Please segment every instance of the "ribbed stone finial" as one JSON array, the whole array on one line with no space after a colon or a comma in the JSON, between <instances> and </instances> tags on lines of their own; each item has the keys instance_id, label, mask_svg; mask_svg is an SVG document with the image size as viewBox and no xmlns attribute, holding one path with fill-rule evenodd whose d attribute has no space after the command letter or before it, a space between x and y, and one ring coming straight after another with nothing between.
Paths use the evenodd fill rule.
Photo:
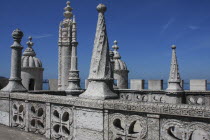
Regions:
<instances>
[{"instance_id":1,"label":"ribbed stone finial","mask_svg":"<svg viewBox=\"0 0 210 140\"><path fill-rule=\"evenodd\" d=\"M15 41L16 41L20 42L24 34L23 33L20 29L17 29L12 32L12 36L14 40Z\"/></svg>"},{"instance_id":2,"label":"ribbed stone finial","mask_svg":"<svg viewBox=\"0 0 210 140\"><path fill-rule=\"evenodd\" d=\"M118 44L117 46L118 43L115 39L114 44L112 47L113 49L117 51L119 48Z\"/></svg>"},{"instance_id":3,"label":"ribbed stone finial","mask_svg":"<svg viewBox=\"0 0 210 140\"><path fill-rule=\"evenodd\" d=\"M29 41L26 43L28 46L24 52L23 51L23 56L36 56L36 54L32 47L34 44L32 41L32 37L30 35L28 38Z\"/></svg>"},{"instance_id":4,"label":"ribbed stone finial","mask_svg":"<svg viewBox=\"0 0 210 140\"><path fill-rule=\"evenodd\" d=\"M29 48L33 48L31 47L35 44L32 42L32 37L30 35L28 39L29 41L25 44L27 44Z\"/></svg>"},{"instance_id":5,"label":"ribbed stone finial","mask_svg":"<svg viewBox=\"0 0 210 140\"><path fill-rule=\"evenodd\" d=\"M116 59L121 59L121 57L118 51L117 51L119 48L118 43L115 39L114 44L112 47L114 50L114 54L113 58Z\"/></svg>"},{"instance_id":6,"label":"ribbed stone finial","mask_svg":"<svg viewBox=\"0 0 210 140\"><path fill-rule=\"evenodd\" d=\"M101 13L104 13L107 9L105 5L103 4L99 4L97 7L97 11Z\"/></svg>"},{"instance_id":7,"label":"ribbed stone finial","mask_svg":"<svg viewBox=\"0 0 210 140\"><path fill-rule=\"evenodd\" d=\"M71 11L73 10L70 6L70 1L67 1L66 5L67 3L67 6L63 9L65 10L64 15L66 19L67 17L67 19L72 17L72 15L73 15Z\"/></svg>"}]
</instances>

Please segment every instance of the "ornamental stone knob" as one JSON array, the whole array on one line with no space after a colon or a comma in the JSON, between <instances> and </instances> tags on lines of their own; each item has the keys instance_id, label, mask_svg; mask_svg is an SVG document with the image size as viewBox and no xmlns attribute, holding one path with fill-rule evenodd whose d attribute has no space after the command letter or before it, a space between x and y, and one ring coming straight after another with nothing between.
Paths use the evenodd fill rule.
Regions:
<instances>
[{"instance_id":1,"label":"ornamental stone knob","mask_svg":"<svg viewBox=\"0 0 210 140\"><path fill-rule=\"evenodd\" d=\"M96 9L97 9L98 12L103 13L107 10L106 6L103 4L99 4Z\"/></svg>"},{"instance_id":2,"label":"ornamental stone knob","mask_svg":"<svg viewBox=\"0 0 210 140\"><path fill-rule=\"evenodd\" d=\"M72 13L71 11L73 10L70 6L70 2L68 0L66 4L68 5L63 9L65 10L64 15L66 18L71 18L73 14Z\"/></svg>"},{"instance_id":3,"label":"ornamental stone knob","mask_svg":"<svg viewBox=\"0 0 210 140\"><path fill-rule=\"evenodd\" d=\"M14 40L15 41L16 41L20 42L24 34L23 33L20 29L17 29L12 32L12 36Z\"/></svg>"}]
</instances>

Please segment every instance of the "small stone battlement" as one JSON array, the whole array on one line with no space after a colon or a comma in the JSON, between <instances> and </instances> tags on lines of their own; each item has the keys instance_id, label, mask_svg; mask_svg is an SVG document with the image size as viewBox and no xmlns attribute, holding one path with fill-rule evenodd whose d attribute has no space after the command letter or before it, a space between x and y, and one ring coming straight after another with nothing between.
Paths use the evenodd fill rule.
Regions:
<instances>
[{"instance_id":1,"label":"small stone battlement","mask_svg":"<svg viewBox=\"0 0 210 140\"><path fill-rule=\"evenodd\" d=\"M164 80L149 80L147 81L143 79L131 79L130 82L130 89L137 90L141 90L145 89L152 90L165 90L164 87L166 88L167 86L168 81L165 82ZM189 81L190 82L185 84L184 80L181 80L181 88L182 86L184 90L186 85L190 88L186 90L195 91L207 91L207 85L208 81L204 79L193 79Z\"/></svg>"}]
</instances>

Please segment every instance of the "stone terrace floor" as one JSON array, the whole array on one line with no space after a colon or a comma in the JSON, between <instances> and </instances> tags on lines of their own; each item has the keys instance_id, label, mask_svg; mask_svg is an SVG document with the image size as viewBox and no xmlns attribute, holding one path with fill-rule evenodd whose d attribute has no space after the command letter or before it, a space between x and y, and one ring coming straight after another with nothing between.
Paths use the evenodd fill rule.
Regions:
<instances>
[{"instance_id":1,"label":"stone terrace floor","mask_svg":"<svg viewBox=\"0 0 210 140\"><path fill-rule=\"evenodd\" d=\"M15 128L8 127L6 126L0 125L0 140L49 140L42 136L30 133L29 133L15 129Z\"/></svg>"}]
</instances>

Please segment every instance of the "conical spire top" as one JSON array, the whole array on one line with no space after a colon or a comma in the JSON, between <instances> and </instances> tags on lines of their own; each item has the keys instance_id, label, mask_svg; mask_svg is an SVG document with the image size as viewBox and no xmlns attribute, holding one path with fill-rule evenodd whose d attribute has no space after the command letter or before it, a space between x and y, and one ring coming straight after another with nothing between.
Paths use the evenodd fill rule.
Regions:
<instances>
[{"instance_id":1,"label":"conical spire top","mask_svg":"<svg viewBox=\"0 0 210 140\"><path fill-rule=\"evenodd\" d=\"M23 56L36 56L36 54L32 47L34 44L32 41L32 37L30 35L28 39L29 41L26 43L28 46L25 51L24 50Z\"/></svg>"},{"instance_id":2,"label":"conical spire top","mask_svg":"<svg viewBox=\"0 0 210 140\"><path fill-rule=\"evenodd\" d=\"M179 72L178 64L176 54L176 46L174 45L172 45L172 58L171 62L170 73L168 82L168 86L167 90L172 91L181 91L183 90L180 84L181 84L181 80Z\"/></svg>"},{"instance_id":3,"label":"conical spire top","mask_svg":"<svg viewBox=\"0 0 210 140\"><path fill-rule=\"evenodd\" d=\"M179 71L177 60L176 53L176 46L174 45L172 45L171 49L172 47L172 58L171 67L169 81L174 82L181 82Z\"/></svg>"},{"instance_id":4,"label":"conical spire top","mask_svg":"<svg viewBox=\"0 0 210 140\"><path fill-rule=\"evenodd\" d=\"M113 76L112 78L113 72L111 66L110 58L109 53L109 47L108 38L106 30L106 26L105 22L104 13L106 10L106 6L100 3L97 7L98 15L98 19L95 37L94 44L93 52L91 62L89 77L89 84L87 89L84 93L79 96L81 97L95 99L101 99L116 98L118 94L113 93L112 88L113 90Z\"/></svg>"},{"instance_id":5,"label":"conical spire top","mask_svg":"<svg viewBox=\"0 0 210 140\"><path fill-rule=\"evenodd\" d=\"M72 13L71 11L73 10L70 6L70 1L67 1L66 5L67 3L67 6L63 9L65 10L64 15L66 19L67 19L71 18L73 14Z\"/></svg>"},{"instance_id":6,"label":"conical spire top","mask_svg":"<svg viewBox=\"0 0 210 140\"><path fill-rule=\"evenodd\" d=\"M94 44L93 53L91 63L90 73L89 78L92 79L110 79L111 74L110 67L109 49L109 45L108 40L106 28L105 19L103 14L99 14L102 12L102 13L105 12L106 8L106 6L102 4L100 4L97 6L97 10L99 11L97 27Z\"/></svg>"}]
</instances>

